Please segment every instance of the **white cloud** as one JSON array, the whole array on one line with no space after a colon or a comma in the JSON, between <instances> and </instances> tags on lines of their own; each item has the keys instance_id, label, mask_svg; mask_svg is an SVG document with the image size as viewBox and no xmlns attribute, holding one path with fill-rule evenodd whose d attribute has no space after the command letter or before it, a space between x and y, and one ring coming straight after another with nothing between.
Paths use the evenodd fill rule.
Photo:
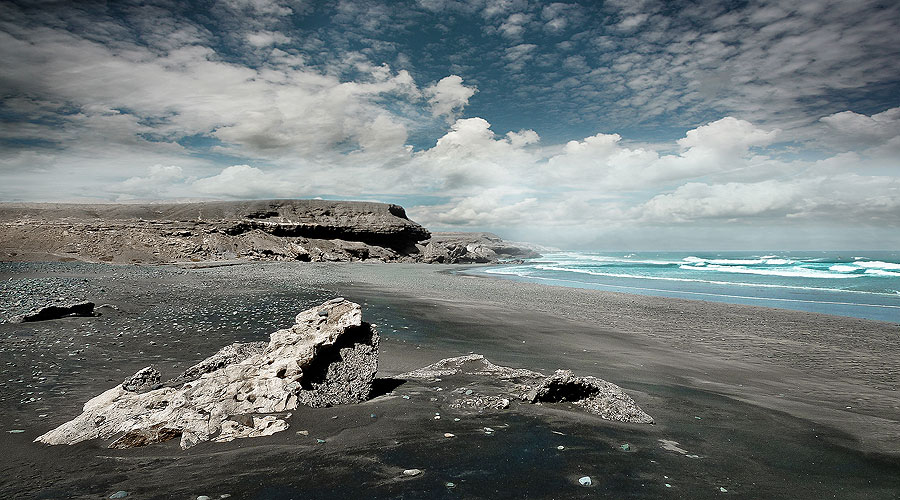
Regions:
<instances>
[{"instance_id":1,"label":"white cloud","mask_svg":"<svg viewBox=\"0 0 900 500\"><path fill-rule=\"evenodd\" d=\"M198 192L221 197L240 198L258 197L263 198L290 197L304 192L303 186L286 181L280 176L265 172L258 168L247 165L235 165L223 169L219 174L194 181L193 186Z\"/></svg>"},{"instance_id":2,"label":"white cloud","mask_svg":"<svg viewBox=\"0 0 900 500\"><path fill-rule=\"evenodd\" d=\"M845 147L857 148L864 146L876 146L897 138L900 134L900 107L895 107L873 115L869 116L849 111L844 111L823 117L819 120L828 126L830 132L825 141Z\"/></svg>"},{"instance_id":3,"label":"white cloud","mask_svg":"<svg viewBox=\"0 0 900 500\"><path fill-rule=\"evenodd\" d=\"M423 90L424 95L426 96L432 112L436 116L445 116L450 117L459 112L469 103L469 99L476 93L477 89L475 86L467 86L463 83L463 79L457 75L450 75Z\"/></svg>"},{"instance_id":4,"label":"white cloud","mask_svg":"<svg viewBox=\"0 0 900 500\"><path fill-rule=\"evenodd\" d=\"M258 48L279 44L286 44L290 42L291 38L277 31L262 31L258 32L248 33L246 36L247 42L251 45Z\"/></svg>"}]
</instances>

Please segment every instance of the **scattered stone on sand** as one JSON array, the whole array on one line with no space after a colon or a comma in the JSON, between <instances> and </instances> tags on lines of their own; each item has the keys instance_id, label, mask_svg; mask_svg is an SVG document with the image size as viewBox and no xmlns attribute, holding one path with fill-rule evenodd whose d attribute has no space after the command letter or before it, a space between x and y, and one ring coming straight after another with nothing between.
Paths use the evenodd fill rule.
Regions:
<instances>
[{"instance_id":1,"label":"scattered stone on sand","mask_svg":"<svg viewBox=\"0 0 900 500\"><path fill-rule=\"evenodd\" d=\"M419 469L407 469L402 472L403 475L408 477L412 477L420 475L424 472L423 471Z\"/></svg>"},{"instance_id":2,"label":"scattered stone on sand","mask_svg":"<svg viewBox=\"0 0 900 500\"><path fill-rule=\"evenodd\" d=\"M663 439L659 439L660 447L666 450L678 453L683 455L687 455L688 451L680 447L677 441Z\"/></svg>"},{"instance_id":3,"label":"scattered stone on sand","mask_svg":"<svg viewBox=\"0 0 900 500\"><path fill-rule=\"evenodd\" d=\"M561 451L565 449L565 446L561 445L559 445L558 447L557 445L557 450Z\"/></svg>"},{"instance_id":4,"label":"scattered stone on sand","mask_svg":"<svg viewBox=\"0 0 900 500\"><path fill-rule=\"evenodd\" d=\"M95 303L88 301L82 301L65 305L51 305L40 308L20 316L14 317L11 322L16 323L23 323L50 320L73 316L89 317L95 315L94 310Z\"/></svg>"},{"instance_id":5,"label":"scattered stone on sand","mask_svg":"<svg viewBox=\"0 0 900 500\"><path fill-rule=\"evenodd\" d=\"M584 476L580 478L579 479L579 484L583 486L587 487L592 485L592 481L590 477L588 476Z\"/></svg>"},{"instance_id":6,"label":"scattered stone on sand","mask_svg":"<svg viewBox=\"0 0 900 500\"><path fill-rule=\"evenodd\" d=\"M35 441L50 444L72 444L91 439L109 439L117 435L130 433L134 445L151 444L155 436L166 437L175 432L181 432L181 447L185 449L204 441L266 435L287 429L287 422L270 415L241 421L238 417L249 415L281 413L303 404L318 406L360 402L368 397L377 367L378 335L371 325L362 322L360 305L337 298L298 314L294 326L273 333L265 349L242 360L202 374L178 387L165 386L145 392L130 392L120 384L88 401L80 416L39 437ZM318 314L323 309L329 311L325 317ZM120 445L130 442L118 439Z\"/></svg>"},{"instance_id":7,"label":"scattered stone on sand","mask_svg":"<svg viewBox=\"0 0 900 500\"><path fill-rule=\"evenodd\" d=\"M444 433L444 437L447 438L452 438L456 437L455 434L447 432L448 433Z\"/></svg>"},{"instance_id":8,"label":"scattered stone on sand","mask_svg":"<svg viewBox=\"0 0 900 500\"><path fill-rule=\"evenodd\" d=\"M729 491L726 488L722 487L720 487L719 490L721 493L726 493Z\"/></svg>"},{"instance_id":9,"label":"scattered stone on sand","mask_svg":"<svg viewBox=\"0 0 900 500\"><path fill-rule=\"evenodd\" d=\"M578 406L591 413L612 421L653 424L653 419L647 414L620 388L613 384L594 377L577 377L569 370L557 370L555 374L545 379L536 387L527 393L526 400L535 403L539 402L550 403L569 402Z\"/></svg>"},{"instance_id":10,"label":"scattered stone on sand","mask_svg":"<svg viewBox=\"0 0 900 500\"><path fill-rule=\"evenodd\" d=\"M119 490L108 497L111 499L117 499L126 498L129 494L128 492L123 490Z\"/></svg>"}]
</instances>

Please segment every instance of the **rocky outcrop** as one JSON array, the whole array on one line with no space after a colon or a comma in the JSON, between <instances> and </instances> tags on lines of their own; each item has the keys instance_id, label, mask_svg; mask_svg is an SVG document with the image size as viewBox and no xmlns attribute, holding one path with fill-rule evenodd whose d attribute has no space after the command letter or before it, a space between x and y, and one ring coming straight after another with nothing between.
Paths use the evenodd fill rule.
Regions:
<instances>
[{"instance_id":1,"label":"rocky outcrop","mask_svg":"<svg viewBox=\"0 0 900 500\"><path fill-rule=\"evenodd\" d=\"M397 376L408 379L439 380L443 383L450 382L446 378L457 379L461 386L451 391L454 396L449 405L452 409L473 411L502 410L508 408L513 400L536 404L569 403L587 412L607 420L632 423L653 424L653 418L646 414L619 386L594 377L577 377L570 371L560 370L550 376L531 370L510 368L493 364L481 355L471 354L464 356L444 359L434 364ZM466 387L466 382L472 382L474 376L479 382L473 385L480 388L480 393Z\"/></svg>"},{"instance_id":2,"label":"rocky outcrop","mask_svg":"<svg viewBox=\"0 0 900 500\"><path fill-rule=\"evenodd\" d=\"M504 260L540 257L537 246L521 243L506 242L494 233L481 232L434 232L428 241L420 243L421 261L429 263L491 263Z\"/></svg>"},{"instance_id":3,"label":"rocky outcrop","mask_svg":"<svg viewBox=\"0 0 900 500\"><path fill-rule=\"evenodd\" d=\"M242 259L321 261L380 260L386 261L417 260L419 253L417 243L430 237L429 231L407 218L404 208L391 204L318 200L256 200L252 201L160 204L0 204L0 251L4 260L76 260L122 262L179 262Z\"/></svg>"},{"instance_id":4,"label":"rocky outcrop","mask_svg":"<svg viewBox=\"0 0 900 500\"><path fill-rule=\"evenodd\" d=\"M599 416L607 420L638 423L653 423L653 419L639 408L630 397L616 385L594 377L576 377L570 370L558 370L553 375L542 380L540 384L522 397L531 403L573 403L588 412Z\"/></svg>"},{"instance_id":5,"label":"rocky outcrop","mask_svg":"<svg viewBox=\"0 0 900 500\"><path fill-rule=\"evenodd\" d=\"M274 332L265 348L260 351L254 346L231 345L178 376L179 384L167 383L158 388L158 372L149 367L87 402L81 415L35 439L45 444L72 444L91 439L114 439L112 447L142 446L181 436L181 448L187 448L208 440L226 441L237 438L267 435L288 428L286 413L301 404L320 406L361 402L369 396L377 367L378 336L373 327L361 321L360 305L341 299L335 299L298 314L292 327Z\"/></svg>"},{"instance_id":6,"label":"rocky outcrop","mask_svg":"<svg viewBox=\"0 0 900 500\"><path fill-rule=\"evenodd\" d=\"M95 303L88 301L80 301L82 302L73 303L66 305L52 305L39 308L23 315L12 318L11 322L16 323L20 323L42 321L74 316L89 317L95 315L94 311Z\"/></svg>"}]
</instances>

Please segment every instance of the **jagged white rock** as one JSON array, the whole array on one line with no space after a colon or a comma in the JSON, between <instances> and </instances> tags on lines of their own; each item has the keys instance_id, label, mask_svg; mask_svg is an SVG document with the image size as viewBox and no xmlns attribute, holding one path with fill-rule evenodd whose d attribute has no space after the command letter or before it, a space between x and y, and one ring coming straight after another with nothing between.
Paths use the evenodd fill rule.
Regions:
<instances>
[{"instance_id":1,"label":"jagged white rock","mask_svg":"<svg viewBox=\"0 0 900 500\"><path fill-rule=\"evenodd\" d=\"M39 437L35 441L50 444L71 444L95 438L107 439L122 433L164 428L171 431L163 433L137 432L143 435L181 436L181 447L185 449L219 435L225 439L270 433L287 429L287 423L279 419L254 418L246 430L223 423L233 416L284 412L296 408L299 403L314 401L316 392L321 390L329 404L357 402L367 397L377 368L378 335L370 325L362 322L360 305L341 299L334 299L297 315L295 326L272 333L266 349L242 360L205 373L179 387L164 387L144 392L127 391L121 384L87 401L80 416ZM343 387L328 383L332 372L344 373L354 371L353 384ZM343 354L355 364L336 371L330 364L343 362ZM153 439L146 439L140 444L151 444ZM361 355L349 355L360 349Z\"/></svg>"}]
</instances>

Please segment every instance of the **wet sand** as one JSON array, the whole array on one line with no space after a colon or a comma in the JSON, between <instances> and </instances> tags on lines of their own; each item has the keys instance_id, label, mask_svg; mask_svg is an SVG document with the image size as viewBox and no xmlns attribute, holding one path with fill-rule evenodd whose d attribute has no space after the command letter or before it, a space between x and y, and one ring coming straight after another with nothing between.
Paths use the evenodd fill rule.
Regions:
<instances>
[{"instance_id":1,"label":"wet sand","mask_svg":"<svg viewBox=\"0 0 900 500\"><path fill-rule=\"evenodd\" d=\"M455 274L459 267L422 265L265 263L198 269L56 263L0 265L4 310L24 308L54 286L73 286L80 298L113 305L96 318L72 318L23 325L0 324L0 463L0 498L104 498L121 489L132 498L191 498L229 494L234 498L849 498L896 499L900 490L900 326L886 323L783 310L552 287ZM363 304L364 320L377 324L382 337L379 377L388 378L446 357L476 352L499 364L551 372L560 367L620 384L656 421L656 425L618 424L570 411L564 406L512 404L511 409L476 413L447 410L448 392L461 386L478 388L479 380L384 381L387 393L361 405L294 411L287 431L269 437L203 444L182 452L175 441L136 450L110 450L100 441L53 447L31 443L35 437L79 414L82 403L152 362L169 377L232 341L264 340L302 309L339 295ZM403 477L403 469L423 469L421 476ZM591 476L592 487L579 486L579 477Z\"/></svg>"}]
</instances>

